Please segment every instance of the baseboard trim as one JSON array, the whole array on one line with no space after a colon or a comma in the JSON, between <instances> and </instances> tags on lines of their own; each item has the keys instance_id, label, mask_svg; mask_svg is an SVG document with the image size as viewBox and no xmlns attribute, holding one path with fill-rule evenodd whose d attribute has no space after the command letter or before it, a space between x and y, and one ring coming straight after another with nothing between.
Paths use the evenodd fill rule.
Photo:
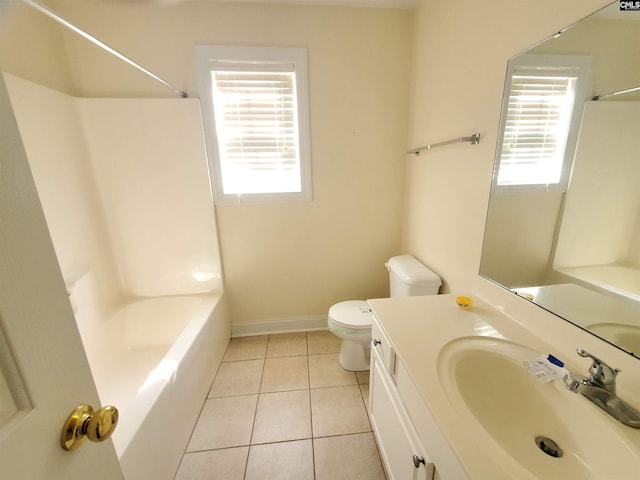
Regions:
<instances>
[{"instance_id":1,"label":"baseboard trim","mask_svg":"<svg viewBox=\"0 0 640 480\"><path fill-rule=\"evenodd\" d=\"M262 320L250 322L231 322L231 338L269 334L286 333L321 330L328 330L326 315L310 317Z\"/></svg>"}]
</instances>

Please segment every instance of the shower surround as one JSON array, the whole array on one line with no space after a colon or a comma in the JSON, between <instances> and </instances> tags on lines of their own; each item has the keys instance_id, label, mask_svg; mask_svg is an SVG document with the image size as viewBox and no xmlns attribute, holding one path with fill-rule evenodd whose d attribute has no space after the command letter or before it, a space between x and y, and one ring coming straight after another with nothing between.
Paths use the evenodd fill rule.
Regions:
<instances>
[{"instance_id":1,"label":"shower surround","mask_svg":"<svg viewBox=\"0 0 640 480\"><path fill-rule=\"evenodd\" d=\"M6 82L14 110L94 379L103 405L113 404L121 410L120 423L112 438L126 479L172 479L229 339L229 325L223 293L215 214L210 194L199 101L194 99L75 98L5 73Z\"/></svg>"}]
</instances>

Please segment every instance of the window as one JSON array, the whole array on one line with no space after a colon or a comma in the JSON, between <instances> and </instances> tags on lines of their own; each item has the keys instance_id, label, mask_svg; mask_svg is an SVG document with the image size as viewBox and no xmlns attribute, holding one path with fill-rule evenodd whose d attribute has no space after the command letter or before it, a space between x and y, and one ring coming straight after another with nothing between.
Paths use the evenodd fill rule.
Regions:
<instances>
[{"instance_id":1,"label":"window","mask_svg":"<svg viewBox=\"0 0 640 480\"><path fill-rule=\"evenodd\" d=\"M537 186L547 188L566 188L571 167L583 104L586 96L589 59L581 56L523 55L509 62L506 93L504 101L501 136L499 140L499 160L495 177L497 186Z\"/></svg>"},{"instance_id":2,"label":"window","mask_svg":"<svg viewBox=\"0 0 640 480\"><path fill-rule=\"evenodd\" d=\"M308 116L306 50L298 48L230 47L196 46L196 53L205 132L214 199L217 204L244 202L309 201L311 197L310 159Z\"/></svg>"}]
</instances>

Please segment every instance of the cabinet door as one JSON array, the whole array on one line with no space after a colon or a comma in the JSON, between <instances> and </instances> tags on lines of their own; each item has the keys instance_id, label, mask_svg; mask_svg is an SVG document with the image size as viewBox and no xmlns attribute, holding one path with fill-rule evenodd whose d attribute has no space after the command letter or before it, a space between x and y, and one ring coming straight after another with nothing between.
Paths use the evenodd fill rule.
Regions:
<instances>
[{"instance_id":1,"label":"cabinet door","mask_svg":"<svg viewBox=\"0 0 640 480\"><path fill-rule=\"evenodd\" d=\"M415 468L413 457L424 458L424 454L417 447L416 440L412 437L406 416L402 410L394 387L379 360L375 360L375 353L372 357L370 408L372 423L380 446L381 452L389 480L427 480L428 470L426 465L420 464Z\"/></svg>"},{"instance_id":2,"label":"cabinet door","mask_svg":"<svg viewBox=\"0 0 640 480\"><path fill-rule=\"evenodd\" d=\"M397 364L395 380L401 403L418 438L418 442L429 455L429 459L438 464L434 476L434 480L440 479L442 477L448 480L469 480L468 476L454 454L432 415L430 413L403 363L399 361Z\"/></svg>"}]
</instances>

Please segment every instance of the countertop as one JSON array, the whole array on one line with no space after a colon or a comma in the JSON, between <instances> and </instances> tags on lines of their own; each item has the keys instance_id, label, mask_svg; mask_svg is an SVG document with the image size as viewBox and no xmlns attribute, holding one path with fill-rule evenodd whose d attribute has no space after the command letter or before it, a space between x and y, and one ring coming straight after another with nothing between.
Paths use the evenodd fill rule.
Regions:
<instances>
[{"instance_id":1,"label":"countertop","mask_svg":"<svg viewBox=\"0 0 640 480\"><path fill-rule=\"evenodd\" d=\"M523 467L504 451L478 423L469 422L451 403L439 380L438 357L443 348L452 341L464 337L488 337L505 340L522 345L541 354L550 353L564 360L568 369L585 375L584 360L575 355L575 346L567 345L567 352L555 352L541 339L534 335L500 311L475 296L472 310L467 311L458 307L455 301L456 295L444 295L378 299L368 300L374 313L398 357L405 367L419 392L426 406L436 421L454 453L471 480L532 479L539 477ZM640 431L621 424L582 397L588 408L594 407L593 415L603 415L602 421L621 435L627 443L640 450ZM577 395L565 389L557 380L549 388L559 389L558 395ZM549 458L541 461L557 461L563 459ZM637 476L637 470L632 473Z\"/></svg>"}]
</instances>

